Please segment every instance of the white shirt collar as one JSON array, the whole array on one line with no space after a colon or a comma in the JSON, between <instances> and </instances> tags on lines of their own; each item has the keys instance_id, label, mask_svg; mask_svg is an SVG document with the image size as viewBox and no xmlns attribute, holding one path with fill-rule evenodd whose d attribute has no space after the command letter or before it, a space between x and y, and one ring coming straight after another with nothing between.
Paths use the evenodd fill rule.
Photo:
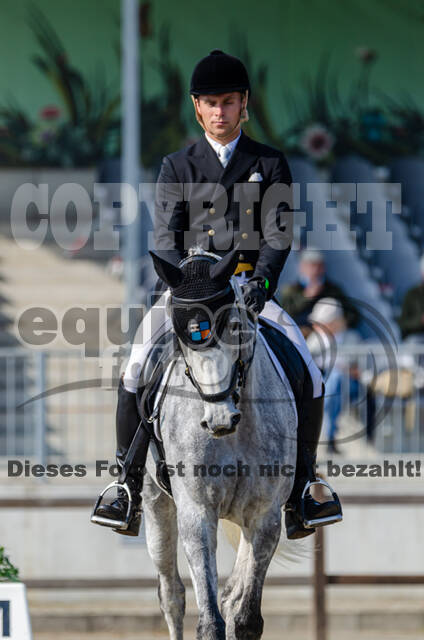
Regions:
<instances>
[{"instance_id":1,"label":"white shirt collar","mask_svg":"<svg viewBox=\"0 0 424 640\"><path fill-rule=\"evenodd\" d=\"M230 150L231 154L236 146L241 135L241 131L240 129L239 135L233 140L225 145L223 145L210 137L205 131L205 136L207 140L219 157L219 152L222 147L226 147Z\"/></svg>"}]
</instances>

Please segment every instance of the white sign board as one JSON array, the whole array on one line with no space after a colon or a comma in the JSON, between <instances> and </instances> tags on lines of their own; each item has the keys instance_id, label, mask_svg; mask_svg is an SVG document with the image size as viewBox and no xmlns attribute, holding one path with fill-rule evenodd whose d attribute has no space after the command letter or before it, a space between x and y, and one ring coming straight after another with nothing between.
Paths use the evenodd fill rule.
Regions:
<instances>
[{"instance_id":1,"label":"white sign board","mask_svg":"<svg viewBox=\"0 0 424 640\"><path fill-rule=\"evenodd\" d=\"M32 640L31 629L25 586L23 583L5 582L0 582L0 639L8 638L10 640Z\"/></svg>"}]
</instances>

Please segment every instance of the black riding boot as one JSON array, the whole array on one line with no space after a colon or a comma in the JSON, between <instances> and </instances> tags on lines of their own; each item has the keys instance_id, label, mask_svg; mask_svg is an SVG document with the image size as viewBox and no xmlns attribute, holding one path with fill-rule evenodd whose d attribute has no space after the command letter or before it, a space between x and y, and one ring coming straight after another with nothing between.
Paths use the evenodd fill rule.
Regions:
<instances>
[{"instance_id":1,"label":"black riding boot","mask_svg":"<svg viewBox=\"0 0 424 640\"><path fill-rule=\"evenodd\" d=\"M304 407L303 415L299 416L297 447L297 462L293 489L285 508L285 521L288 539L295 539L302 538L315 532L315 526L321 526L342 520L342 510L337 496L333 492L333 499L322 503L316 501L307 490L302 501L302 493L308 481L316 482L315 469L317 449L322 425L324 401L324 393L320 397L309 399Z\"/></svg>"},{"instance_id":2,"label":"black riding boot","mask_svg":"<svg viewBox=\"0 0 424 640\"><path fill-rule=\"evenodd\" d=\"M124 535L137 536L140 528L142 511L141 502L141 492L143 484L144 467L150 438L147 433L143 430L143 438L139 445L135 459L126 479L126 483L131 494L132 502L128 525L126 529L124 524L127 519L127 515L129 502L127 492L122 488L118 488L117 498L110 504L100 504L93 514L92 521L103 526L107 526ZM140 422L140 417L137 407L136 394L126 390L121 376L118 389L118 402L116 416L116 429L117 445L116 460L119 468L122 469L130 445ZM101 520L110 520L110 523Z\"/></svg>"}]
</instances>

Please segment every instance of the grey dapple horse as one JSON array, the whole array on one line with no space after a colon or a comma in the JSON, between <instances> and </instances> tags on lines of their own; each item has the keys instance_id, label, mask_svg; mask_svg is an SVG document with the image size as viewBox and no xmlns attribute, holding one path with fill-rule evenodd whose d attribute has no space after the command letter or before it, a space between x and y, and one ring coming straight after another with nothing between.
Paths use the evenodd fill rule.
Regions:
<instances>
[{"instance_id":1,"label":"grey dapple horse","mask_svg":"<svg viewBox=\"0 0 424 640\"><path fill-rule=\"evenodd\" d=\"M280 538L281 528L281 507L288 499L293 483L293 472L281 473L282 468L295 470L296 453L297 411L290 389L277 372L253 323L248 324L240 284L233 274L239 253L228 254L221 260L197 248L195 258L203 263L203 277L207 266L209 282L203 281L205 298L226 300L228 310L221 324L219 339L200 338L202 348L195 348L196 334L191 347L190 337L183 337L177 311L171 318L182 349L169 375L167 392L162 402L160 430L168 464L175 468L180 462L180 472L171 474L172 499L160 489L155 479L154 450L149 451L143 496L148 551L158 569L160 605L168 626L171 640L182 640L185 608L185 591L177 568L177 541L180 536L188 562L200 614L197 629L197 640L256 640L262 637L261 597L266 573ZM218 606L216 553L218 520L225 519L240 526L241 534L236 560ZM154 256L155 269L170 287L165 294L171 310L182 300L172 296L183 277L184 267L178 268ZM192 279L185 287L185 299L202 298L198 281ZM246 363L247 374L244 387L239 384L241 380L240 361ZM193 311L194 324L190 329L199 330L199 319ZM190 315L189 305L183 312L184 323Z\"/></svg>"}]
</instances>

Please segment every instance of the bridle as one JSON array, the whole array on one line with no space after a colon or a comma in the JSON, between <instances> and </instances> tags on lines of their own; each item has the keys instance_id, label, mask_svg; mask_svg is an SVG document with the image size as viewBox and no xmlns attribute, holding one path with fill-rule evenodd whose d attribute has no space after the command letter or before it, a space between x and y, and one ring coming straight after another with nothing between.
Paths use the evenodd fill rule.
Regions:
<instances>
[{"instance_id":1,"label":"bridle","mask_svg":"<svg viewBox=\"0 0 424 640\"><path fill-rule=\"evenodd\" d=\"M183 357L185 362L185 373L196 389L203 400L213 403L221 401L231 396L236 406L240 398L240 389L245 386L247 373L254 355L254 346L251 355L246 362L242 357L242 338L243 330L239 329L238 355L236 361L233 363L230 383L228 387L224 390L214 394L206 394L201 388L194 376L192 370L183 353Z\"/></svg>"},{"instance_id":2,"label":"bridle","mask_svg":"<svg viewBox=\"0 0 424 640\"><path fill-rule=\"evenodd\" d=\"M235 405L238 403L240 398L240 391L245 385L248 371L254 356L256 341L256 318L254 329L254 339L251 353L247 356L244 352L246 344L243 340L243 336L247 333L248 325L247 314L242 311L244 307L243 298L239 284L231 280L228 285L213 295L201 298L183 298L175 296L171 292L170 299L171 310L173 303L184 306L197 305L207 305L218 300L223 299L230 293L234 292L235 304L233 303L232 308L236 307L239 317L241 326L238 333L238 352L237 357L232 366L231 379L228 387L222 391L216 393L210 394L205 393L195 378L192 369L187 360L183 349L181 349L185 365L185 373L201 397L204 401L213 403L221 401L231 396ZM216 343L216 329L211 334L210 338L201 345L202 350L211 346ZM197 346L191 347L186 340L183 341L189 349ZM204 254L192 257L206 258ZM228 313L225 318L228 319ZM177 331L177 336L180 338Z\"/></svg>"},{"instance_id":3,"label":"bridle","mask_svg":"<svg viewBox=\"0 0 424 640\"><path fill-rule=\"evenodd\" d=\"M195 378L183 352L183 356L185 364L185 373L198 392L202 400L213 403L221 401L231 396L235 405L240 401L240 391L245 385L248 371L253 359L256 343L256 326L255 329L255 338L250 356L246 359L243 358L243 335L248 327L241 327L238 333L238 354L236 359L232 366L232 370L230 384L225 390L212 394L205 393ZM236 300L236 307L241 318L240 308Z\"/></svg>"}]
</instances>

